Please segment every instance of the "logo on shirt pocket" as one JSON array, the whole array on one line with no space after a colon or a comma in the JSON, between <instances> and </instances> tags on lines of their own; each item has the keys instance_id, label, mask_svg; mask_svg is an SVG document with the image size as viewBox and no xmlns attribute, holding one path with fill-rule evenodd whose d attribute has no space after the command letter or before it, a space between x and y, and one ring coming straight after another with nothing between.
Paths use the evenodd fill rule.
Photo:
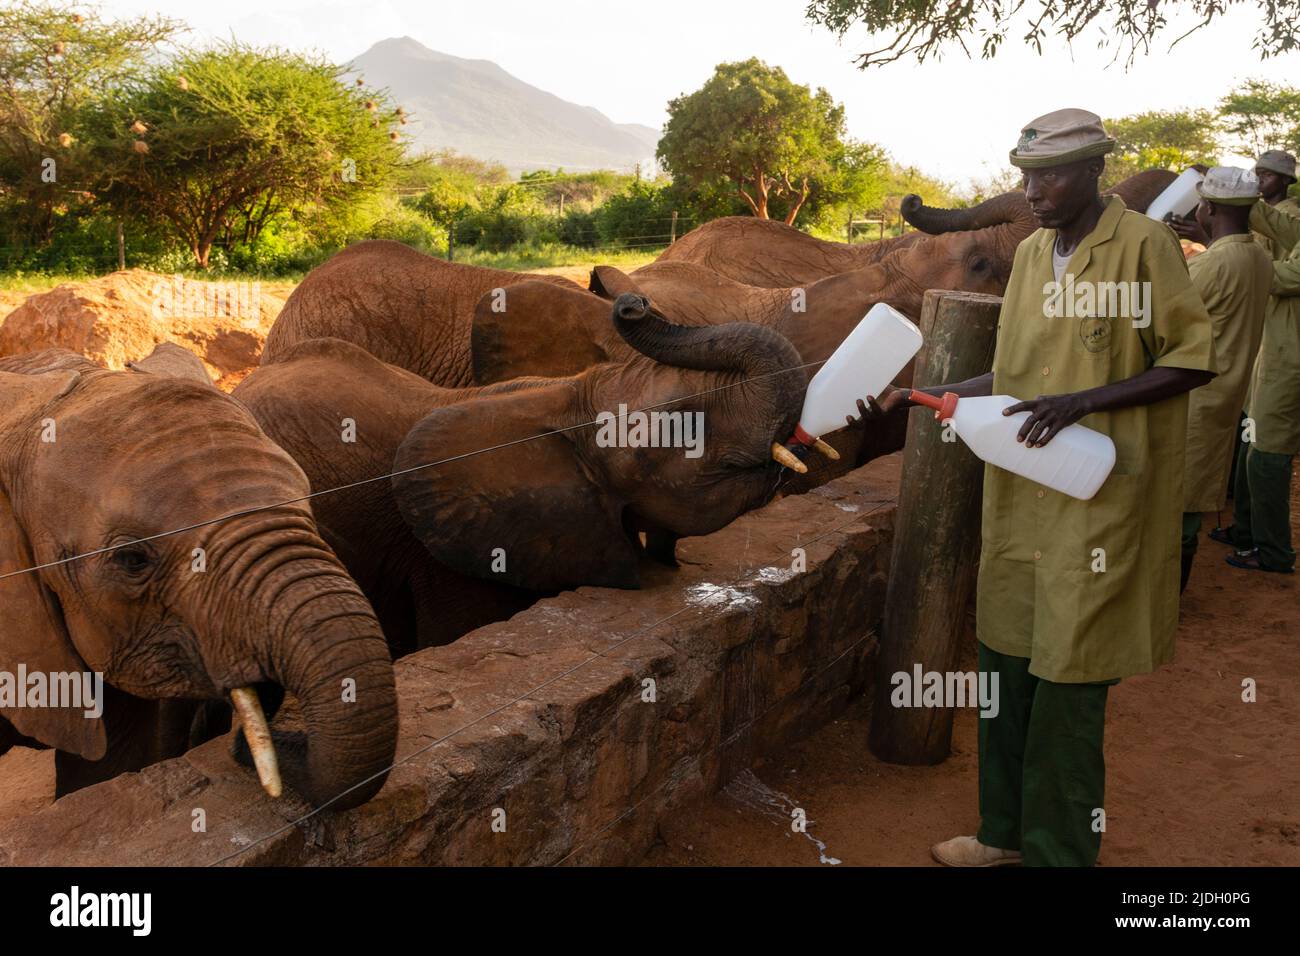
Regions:
<instances>
[{"instance_id":1,"label":"logo on shirt pocket","mask_svg":"<svg viewBox=\"0 0 1300 956\"><path fill-rule=\"evenodd\" d=\"M1107 317L1085 317L1080 321L1079 330L1080 340L1087 351L1093 353L1101 353L1110 351L1112 336L1112 320Z\"/></svg>"}]
</instances>

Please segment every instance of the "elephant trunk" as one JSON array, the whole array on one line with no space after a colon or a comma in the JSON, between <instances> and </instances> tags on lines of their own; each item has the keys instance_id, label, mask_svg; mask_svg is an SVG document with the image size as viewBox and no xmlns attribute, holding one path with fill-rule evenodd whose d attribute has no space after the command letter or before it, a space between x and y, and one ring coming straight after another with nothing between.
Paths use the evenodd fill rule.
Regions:
<instances>
[{"instance_id":1,"label":"elephant trunk","mask_svg":"<svg viewBox=\"0 0 1300 956\"><path fill-rule=\"evenodd\" d=\"M910 194L905 197L901 205L902 216L907 222L923 232L934 235L952 232L976 230L1021 220L1029 221L1031 214L1022 191L1014 190L990 198L972 207L948 209L926 206L918 195Z\"/></svg>"},{"instance_id":2,"label":"elephant trunk","mask_svg":"<svg viewBox=\"0 0 1300 956\"><path fill-rule=\"evenodd\" d=\"M298 699L303 732L275 734L274 745L283 779L316 807L343 810L364 803L382 787L396 750L397 710L394 674L388 647L370 603L317 535L309 517L263 514L253 521L225 527L213 545L235 577L240 606L259 609L235 627L242 633L238 646L253 646L255 660L247 660L227 679L238 685L270 680ZM232 696L265 788L273 793L274 761L265 732L259 733L257 700L235 692Z\"/></svg>"},{"instance_id":3,"label":"elephant trunk","mask_svg":"<svg viewBox=\"0 0 1300 956\"><path fill-rule=\"evenodd\" d=\"M798 408L807 382L799 354L791 343L775 329L745 322L738 322L698 327L679 326L668 322L652 308L644 296L634 293L623 293L613 303L613 322L620 336L635 350L663 364L684 368L739 373L752 393L778 409Z\"/></svg>"},{"instance_id":4,"label":"elephant trunk","mask_svg":"<svg viewBox=\"0 0 1300 956\"><path fill-rule=\"evenodd\" d=\"M306 730L300 748L294 747L284 773L286 780L316 807L329 803L330 809L343 810L364 803L382 787L396 751L397 707L393 669L388 649L373 611L351 581L341 577L333 588L308 598L271 650L278 682L299 701ZM317 580L312 590L321 589Z\"/></svg>"}]
</instances>

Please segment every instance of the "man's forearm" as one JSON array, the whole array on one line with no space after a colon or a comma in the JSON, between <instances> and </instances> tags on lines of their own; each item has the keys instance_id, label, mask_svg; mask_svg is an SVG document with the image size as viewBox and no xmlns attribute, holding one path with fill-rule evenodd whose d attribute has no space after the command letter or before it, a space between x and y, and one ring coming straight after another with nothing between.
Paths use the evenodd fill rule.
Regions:
<instances>
[{"instance_id":1,"label":"man's forearm","mask_svg":"<svg viewBox=\"0 0 1300 956\"><path fill-rule=\"evenodd\" d=\"M1255 203L1251 210L1249 222L1250 228L1280 243L1288 249L1300 242L1300 220L1276 209L1262 201Z\"/></svg>"},{"instance_id":2,"label":"man's forearm","mask_svg":"<svg viewBox=\"0 0 1300 956\"><path fill-rule=\"evenodd\" d=\"M1155 403L1206 384L1214 377L1214 372L1172 367L1153 367L1135 376L1117 382L1076 393L1083 403L1087 414L1116 410Z\"/></svg>"},{"instance_id":3,"label":"man's forearm","mask_svg":"<svg viewBox=\"0 0 1300 956\"><path fill-rule=\"evenodd\" d=\"M1288 297L1300 295L1300 255L1293 255L1292 257L1274 264L1274 277L1271 291L1273 295L1281 297Z\"/></svg>"},{"instance_id":4,"label":"man's forearm","mask_svg":"<svg viewBox=\"0 0 1300 956\"><path fill-rule=\"evenodd\" d=\"M991 372L957 383L947 384L914 389L940 398L945 392L953 392L960 397L970 397L987 396L992 394L993 373Z\"/></svg>"}]
</instances>

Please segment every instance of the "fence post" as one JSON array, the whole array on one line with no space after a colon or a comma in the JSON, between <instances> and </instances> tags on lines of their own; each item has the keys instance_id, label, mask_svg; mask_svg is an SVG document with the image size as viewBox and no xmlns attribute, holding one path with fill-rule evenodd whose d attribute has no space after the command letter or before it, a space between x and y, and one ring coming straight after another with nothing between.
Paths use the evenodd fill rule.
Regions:
<instances>
[{"instance_id":1,"label":"fence post","mask_svg":"<svg viewBox=\"0 0 1300 956\"><path fill-rule=\"evenodd\" d=\"M454 261L455 224L453 220L448 227L448 261Z\"/></svg>"},{"instance_id":2,"label":"fence post","mask_svg":"<svg viewBox=\"0 0 1300 956\"><path fill-rule=\"evenodd\" d=\"M883 761L911 765L931 765L945 760L951 751L952 707L890 706L897 673L914 682L916 671L946 675L957 669L969 601L975 584L980 542L983 464L951 434L948 441L929 409L913 408L908 422L889 580L882 620L869 739L870 750ZM920 325L925 344L916 361L913 382L919 387L964 380L990 371L1001 299L996 296L932 289L924 294ZM921 690L913 687L909 705Z\"/></svg>"},{"instance_id":3,"label":"fence post","mask_svg":"<svg viewBox=\"0 0 1300 956\"><path fill-rule=\"evenodd\" d=\"M846 227L846 243L851 244L852 242L852 230L854 219L853 213L850 211Z\"/></svg>"},{"instance_id":4,"label":"fence post","mask_svg":"<svg viewBox=\"0 0 1300 956\"><path fill-rule=\"evenodd\" d=\"M117 267L119 271L125 270L124 231L121 218L116 223Z\"/></svg>"},{"instance_id":5,"label":"fence post","mask_svg":"<svg viewBox=\"0 0 1300 956\"><path fill-rule=\"evenodd\" d=\"M671 216L671 224L670 245L675 243L676 233L678 214L678 210L673 210Z\"/></svg>"}]
</instances>

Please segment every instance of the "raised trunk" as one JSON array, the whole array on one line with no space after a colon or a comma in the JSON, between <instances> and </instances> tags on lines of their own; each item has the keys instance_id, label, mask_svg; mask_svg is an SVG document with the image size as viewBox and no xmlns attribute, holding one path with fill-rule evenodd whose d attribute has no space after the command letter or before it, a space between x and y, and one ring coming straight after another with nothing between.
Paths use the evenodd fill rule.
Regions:
<instances>
[{"instance_id":1,"label":"raised trunk","mask_svg":"<svg viewBox=\"0 0 1300 956\"><path fill-rule=\"evenodd\" d=\"M1022 191L1014 190L991 198L972 207L959 209L948 209L926 206L918 195L910 194L904 198L900 210L904 219L919 230L934 235L957 231L975 230L1021 220L1031 222L1031 213Z\"/></svg>"},{"instance_id":2,"label":"raised trunk","mask_svg":"<svg viewBox=\"0 0 1300 956\"><path fill-rule=\"evenodd\" d=\"M779 409L798 402L807 381L799 353L783 335L770 328L745 322L698 327L672 325L651 308L645 297L635 293L624 293L614 301L613 322L620 336L634 349L658 362L676 367L714 371L731 371L741 374L754 394Z\"/></svg>"}]
</instances>

